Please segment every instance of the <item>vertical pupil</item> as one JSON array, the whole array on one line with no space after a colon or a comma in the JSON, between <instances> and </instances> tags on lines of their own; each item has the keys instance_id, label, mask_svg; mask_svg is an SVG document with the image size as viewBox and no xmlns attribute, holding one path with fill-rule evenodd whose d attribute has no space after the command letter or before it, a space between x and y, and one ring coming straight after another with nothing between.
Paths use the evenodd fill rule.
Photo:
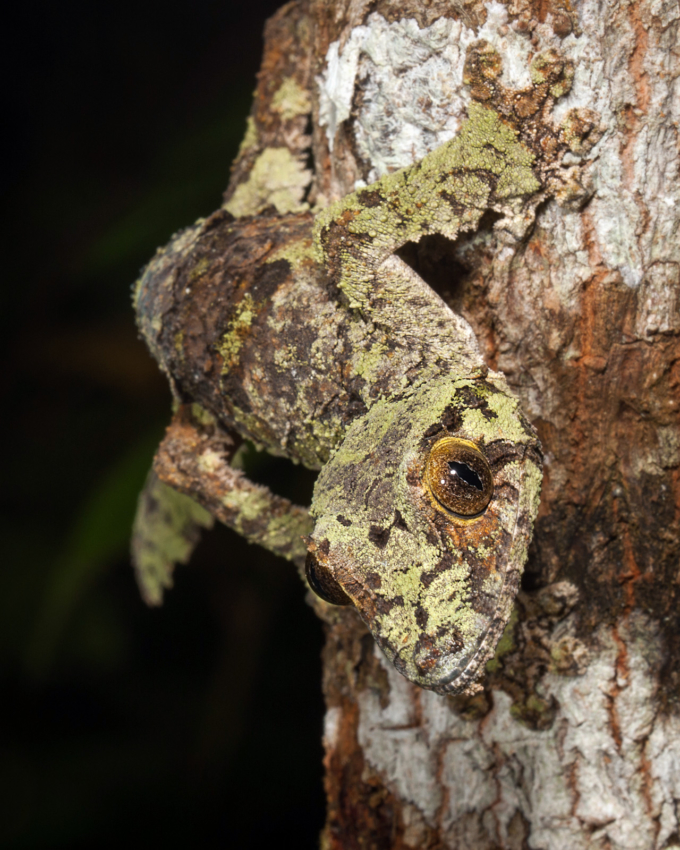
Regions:
<instances>
[{"instance_id":1,"label":"vertical pupil","mask_svg":"<svg viewBox=\"0 0 680 850\"><path fill-rule=\"evenodd\" d=\"M453 461L449 461L448 464L451 476L456 476L469 485L480 491L484 489L480 478L474 470L465 463Z\"/></svg>"}]
</instances>

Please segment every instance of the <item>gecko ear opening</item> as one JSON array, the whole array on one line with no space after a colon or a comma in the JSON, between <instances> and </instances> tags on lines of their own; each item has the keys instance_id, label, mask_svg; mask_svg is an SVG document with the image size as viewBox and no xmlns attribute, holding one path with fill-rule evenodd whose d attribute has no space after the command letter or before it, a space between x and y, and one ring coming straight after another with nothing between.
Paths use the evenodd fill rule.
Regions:
<instances>
[{"instance_id":1,"label":"gecko ear opening","mask_svg":"<svg viewBox=\"0 0 680 850\"><path fill-rule=\"evenodd\" d=\"M327 567L320 562L312 552L307 553L305 565L306 576L311 589L315 594L328 603L336 605L348 605L353 604L351 600L331 574Z\"/></svg>"}]
</instances>

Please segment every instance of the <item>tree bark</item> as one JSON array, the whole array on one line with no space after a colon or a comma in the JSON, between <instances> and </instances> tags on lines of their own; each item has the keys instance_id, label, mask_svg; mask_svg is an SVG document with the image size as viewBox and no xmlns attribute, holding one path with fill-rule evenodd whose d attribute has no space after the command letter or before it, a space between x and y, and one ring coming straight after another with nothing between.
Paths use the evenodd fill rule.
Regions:
<instances>
[{"instance_id":1,"label":"tree bark","mask_svg":"<svg viewBox=\"0 0 680 850\"><path fill-rule=\"evenodd\" d=\"M512 0L508 2L394 0L301 0L286 5L267 25L265 53L249 127L225 197L225 208L237 216L272 208L285 214L334 200L387 172L414 162L456 133L469 98L462 76L466 45L483 38L496 48L504 61L504 81L518 89L528 84L529 60L538 51L554 47L575 64L574 88L554 108L557 119L576 106L597 112L602 136L587 162L589 201L579 209L565 209L552 199L543 204L528 240L510 248L500 243L491 226L452 244L432 238L404 251L402 256L472 324L491 368L503 371L539 433L546 458L539 519L515 614L489 667L482 695L446 698L417 688L401 677L379 653L353 610L339 609L328 618L324 666L327 823L321 840L324 848L664 848L680 847L680 636L678 543L680 534L680 275L678 151L679 86L678 5L674 0Z\"/></svg>"}]
</instances>

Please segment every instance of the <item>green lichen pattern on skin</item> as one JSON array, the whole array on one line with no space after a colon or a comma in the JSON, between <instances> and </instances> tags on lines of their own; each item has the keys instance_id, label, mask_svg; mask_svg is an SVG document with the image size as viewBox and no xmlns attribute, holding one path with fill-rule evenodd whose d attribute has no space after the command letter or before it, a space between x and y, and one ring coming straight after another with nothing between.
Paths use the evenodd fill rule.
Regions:
<instances>
[{"instance_id":1,"label":"green lichen pattern on skin","mask_svg":"<svg viewBox=\"0 0 680 850\"><path fill-rule=\"evenodd\" d=\"M349 296L351 306L365 307L372 288L372 278L366 276L366 268L376 268L392 251L395 240L418 241L423 234L434 231L455 240L461 229L475 227L483 213L493 205L489 202L492 191L487 174L497 176L494 195L497 200L531 195L541 188L531 168L535 157L518 139L518 133L502 122L497 112L473 101L468 108L468 119L463 122L458 136L427 156L416 166L384 177L367 189L351 195L317 216L315 224L315 241L319 251L319 261L324 264L323 233L334 221L345 220L351 234L369 234L371 257L353 255L350 246L342 252L343 272L338 285ZM371 195L370 206L364 205Z\"/></svg>"},{"instance_id":2,"label":"green lichen pattern on skin","mask_svg":"<svg viewBox=\"0 0 680 850\"><path fill-rule=\"evenodd\" d=\"M311 513L318 519L312 536L318 554L364 617L379 644L400 672L419 685L443 692L466 688L491 654L510 612L526 553L541 477L536 437L500 377L490 373L479 381L431 375L402 397L388 398L375 403L366 416L352 425L317 481ZM436 506L423 484L422 471L429 449L444 436L453 435L476 443L488 459L494 476L495 494L483 517L464 525ZM527 504L521 495L530 490L533 496ZM469 409L471 394L480 407Z\"/></svg>"},{"instance_id":3,"label":"green lichen pattern on skin","mask_svg":"<svg viewBox=\"0 0 680 850\"><path fill-rule=\"evenodd\" d=\"M351 602L395 667L414 683L441 693L471 692L493 654L510 618L537 513L541 479L539 442L502 375L486 368L468 322L453 312L396 253L404 244L434 233L452 239L477 228L485 212L495 212L497 230L507 245L518 245L531 226L538 204L548 196L580 191L572 172L567 185L560 184L560 159L566 150L584 149L594 120L583 112L568 112L563 129L552 127L549 112L557 92L568 91L573 70L552 50L533 59L531 87L520 92L502 87L500 56L484 41L468 47L464 78L473 96L457 136L420 161L340 200L313 218L298 200L284 203L279 216L247 217L274 203L282 183L262 160L233 194L229 209L239 222L220 212L181 235L147 268L137 299L140 328L182 398L199 401L215 420L205 428L237 434L269 452L319 470L310 513L291 505L289 522L281 500L229 467L219 449L204 449L188 474L182 471L182 439L189 454L206 436L179 423L161 448L172 461L161 465L172 485L191 493L240 534L299 562L303 549L299 535L306 535L310 583L342 602ZM489 469L494 491L481 514L464 517L452 515L431 490L424 474L430 450L441 440L471 443ZM294 97L283 83L276 101L283 111ZM177 352L177 330L187 328ZM186 281L192 281L191 298L185 295Z\"/></svg>"},{"instance_id":4,"label":"green lichen pattern on skin","mask_svg":"<svg viewBox=\"0 0 680 850\"><path fill-rule=\"evenodd\" d=\"M223 372L227 372L230 366L237 360L243 339L251 324L256 311L255 303L250 295L246 294L230 324L229 329L223 338L222 343L219 349L224 361Z\"/></svg>"},{"instance_id":5,"label":"green lichen pattern on skin","mask_svg":"<svg viewBox=\"0 0 680 850\"><path fill-rule=\"evenodd\" d=\"M299 272L305 264L313 263L315 254L312 239L302 239L290 243L278 250L272 253L267 259L266 263L273 263L279 260L286 260L290 265L292 269Z\"/></svg>"}]
</instances>

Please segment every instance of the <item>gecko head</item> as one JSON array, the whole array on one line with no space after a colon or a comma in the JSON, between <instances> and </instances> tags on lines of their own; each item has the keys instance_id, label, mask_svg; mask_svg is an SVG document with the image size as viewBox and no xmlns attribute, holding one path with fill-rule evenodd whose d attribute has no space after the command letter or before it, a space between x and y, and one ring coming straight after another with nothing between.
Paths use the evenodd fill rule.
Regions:
<instances>
[{"instance_id":1,"label":"gecko head","mask_svg":"<svg viewBox=\"0 0 680 850\"><path fill-rule=\"evenodd\" d=\"M328 602L354 606L395 668L415 684L443 693L462 693L472 685L493 653L510 614L526 557L538 504L541 456L538 440L501 376L490 373L485 378L454 380L444 377L433 379L401 396L380 400L354 422L317 479L311 510L317 522L308 542L307 574L311 589Z\"/></svg>"}]
</instances>

